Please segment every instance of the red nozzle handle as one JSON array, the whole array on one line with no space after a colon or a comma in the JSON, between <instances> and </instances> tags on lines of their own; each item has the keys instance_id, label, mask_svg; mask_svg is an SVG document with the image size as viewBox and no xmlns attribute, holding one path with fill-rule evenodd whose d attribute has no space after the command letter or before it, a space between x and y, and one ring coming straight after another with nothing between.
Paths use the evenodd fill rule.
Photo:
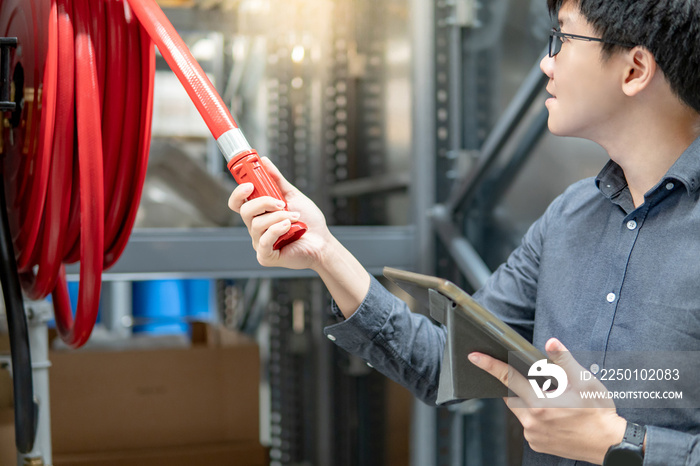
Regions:
<instances>
[{"instance_id":1,"label":"red nozzle handle","mask_svg":"<svg viewBox=\"0 0 700 466\"><path fill-rule=\"evenodd\" d=\"M249 200L264 196L270 196L285 202L284 210L287 210L286 200L282 196L278 188L265 169L256 150L247 150L237 155L227 164L229 170L235 179L239 184L247 182L253 183L255 189L248 198ZM306 232L307 226L302 222L296 222L291 225L290 230L286 233L278 238L272 249L278 250L290 243L294 242Z\"/></svg>"}]
</instances>

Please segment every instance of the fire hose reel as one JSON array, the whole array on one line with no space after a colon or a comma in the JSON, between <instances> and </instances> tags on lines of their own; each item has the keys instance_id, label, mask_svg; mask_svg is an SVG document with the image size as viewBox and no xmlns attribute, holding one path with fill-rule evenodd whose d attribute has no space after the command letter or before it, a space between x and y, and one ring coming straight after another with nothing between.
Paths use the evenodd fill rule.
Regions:
<instances>
[{"instance_id":1,"label":"fire hose reel","mask_svg":"<svg viewBox=\"0 0 700 466\"><path fill-rule=\"evenodd\" d=\"M270 195L283 199L213 86L154 0L0 0L0 205L0 268L10 336L15 400L15 438L19 453L31 452L36 437L38 409L34 400L30 351L23 297L38 301L51 293L57 329L62 339L71 347L81 347L89 338L98 313L102 272L117 261L128 241L140 201L150 144L156 45L193 100L228 162L229 169L239 182L250 181L255 185L254 196ZM80 283L77 309L73 313L68 295L64 264L80 261ZM274 246L278 249L302 236L307 227L300 222Z\"/></svg>"},{"instance_id":2,"label":"fire hose reel","mask_svg":"<svg viewBox=\"0 0 700 466\"><path fill-rule=\"evenodd\" d=\"M23 290L30 299L41 299L52 293L58 332L67 344L77 348L86 342L96 321L101 285L101 273L116 262L128 241L140 200L146 169L150 141L155 65L154 42L187 91L222 150L232 173L246 174L256 187L255 194L282 197L259 162L257 152L251 148L215 89L154 0L5 0L0 5L0 30L3 64L12 78L2 86L2 124L0 128L2 167L13 244ZM81 262L78 304L75 314L70 307L63 264ZM300 221L293 232L275 246L279 248L299 238L307 229Z\"/></svg>"}]
</instances>

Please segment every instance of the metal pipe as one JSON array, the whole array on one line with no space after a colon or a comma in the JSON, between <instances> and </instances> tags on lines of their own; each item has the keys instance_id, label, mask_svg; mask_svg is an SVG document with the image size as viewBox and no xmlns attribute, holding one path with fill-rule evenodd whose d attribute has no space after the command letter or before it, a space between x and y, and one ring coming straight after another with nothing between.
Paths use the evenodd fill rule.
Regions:
<instances>
[{"instance_id":1,"label":"metal pipe","mask_svg":"<svg viewBox=\"0 0 700 466\"><path fill-rule=\"evenodd\" d=\"M49 371L50 365L49 356L48 322L53 317L53 310L50 303L43 301L26 301L27 314L31 351L34 399L38 410L37 414L36 437L31 451L18 455L18 465L52 465L52 450L50 412Z\"/></svg>"},{"instance_id":2,"label":"metal pipe","mask_svg":"<svg viewBox=\"0 0 700 466\"><path fill-rule=\"evenodd\" d=\"M548 82L548 77L541 72L538 62L531 70L523 84L510 104L489 135L482 148L476 163L463 179L456 181L456 186L446 204L448 211L455 212L472 199L478 186L515 129L522 119L532 103Z\"/></svg>"},{"instance_id":3,"label":"metal pipe","mask_svg":"<svg viewBox=\"0 0 700 466\"><path fill-rule=\"evenodd\" d=\"M117 280L103 283L102 310L102 321L108 331L119 338L123 339L127 339L131 336L132 332L130 323L133 322L132 295L132 283L127 281Z\"/></svg>"},{"instance_id":4,"label":"metal pipe","mask_svg":"<svg viewBox=\"0 0 700 466\"><path fill-rule=\"evenodd\" d=\"M425 273L431 273L434 266L434 238L429 220L425 215L435 203L436 131L436 110L435 95L436 83L434 57L435 51L435 15L433 3L420 0L410 0L412 65L411 77L413 82L411 100L413 108L411 124L412 154L412 175L413 183L410 189L413 221L416 226L415 250L421 252L416 259L416 270Z\"/></svg>"},{"instance_id":5,"label":"metal pipe","mask_svg":"<svg viewBox=\"0 0 700 466\"><path fill-rule=\"evenodd\" d=\"M465 237L459 234L457 229L449 216L449 211L445 205L437 205L431 210L430 214L433 221L433 226L438 235L447 248L452 258L471 286L475 289L481 288L491 274L490 270L473 247Z\"/></svg>"},{"instance_id":6,"label":"metal pipe","mask_svg":"<svg viewBox=\"0 0 700 466\"><path fill-rule=\"evenodd\" d=\"M316 424L316 437L317 441L315 453L316 464L333 464L334 439L333 432L333 366L331 344L324 336L322 330L327 318L325 314L327 310L326 294L321 280L312 280L310 285L312 290L311 307L312 316L311 323L311 334L312 344L315 349L313 358L316 369L316 387L317 401L315 418Z\"/></svg>"},{"instance_id":7,"label":"metal pipe","mask_svg":"<svg viewBox=\"0 0 700 466\"><path fill-rule=\"evenodd\" d=\"M485 202L483 208L485 212L490 212L501 200L514 179L531 154L534 147L540 140L547 128L549 113L547 109L543 108L534 118L527 131L520 140L518 145L509 162L498 174L495 181L489 184L490 188L488 195L484 196Z\"/></svg>"}]
</instances>

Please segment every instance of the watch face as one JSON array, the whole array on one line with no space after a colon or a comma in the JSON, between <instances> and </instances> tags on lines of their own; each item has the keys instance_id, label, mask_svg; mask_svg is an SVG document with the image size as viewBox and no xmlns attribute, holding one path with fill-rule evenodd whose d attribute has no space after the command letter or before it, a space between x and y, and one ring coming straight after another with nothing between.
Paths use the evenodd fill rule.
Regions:
<instances>
[{"instance_id":1,"label":"watch face","mask_svg":"<svg viewBox=\"0 0 700 466\"><path fill-rule=\"evenodd\" d=\"M642 466L643 462L643 459L639 452L635 449L615 449L608 452L605 459L604 466Z\"/></svg>"}]
</instances>

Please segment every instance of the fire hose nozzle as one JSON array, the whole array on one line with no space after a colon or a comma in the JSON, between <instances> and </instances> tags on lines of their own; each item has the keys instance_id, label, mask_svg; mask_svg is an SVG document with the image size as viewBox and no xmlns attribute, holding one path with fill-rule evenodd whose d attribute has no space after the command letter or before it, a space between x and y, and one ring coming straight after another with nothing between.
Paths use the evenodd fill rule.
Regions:
<instances>
[{"instance_id":1,"label":"fire hose nozzle","mask_svg":"<svg viewBox=\"0 0 700 466\"><path fill-rule=\"evenodd\" d=\"M249 182L254 185L254 190L248 198L248 200L263 196L270 196L285 202L284 210L288 210L285 199L280 192L277 185L271 178L263 165L258 153L253 149L249 149L238 153L229 160L227 166L229 170L239 184ZM294 242L304 234L308 228L303 222L298 221L291 224L290 230L282 236L280 236L273 246L273 249L278 250L290 243Z\"/></svg>"}]
</instances>

